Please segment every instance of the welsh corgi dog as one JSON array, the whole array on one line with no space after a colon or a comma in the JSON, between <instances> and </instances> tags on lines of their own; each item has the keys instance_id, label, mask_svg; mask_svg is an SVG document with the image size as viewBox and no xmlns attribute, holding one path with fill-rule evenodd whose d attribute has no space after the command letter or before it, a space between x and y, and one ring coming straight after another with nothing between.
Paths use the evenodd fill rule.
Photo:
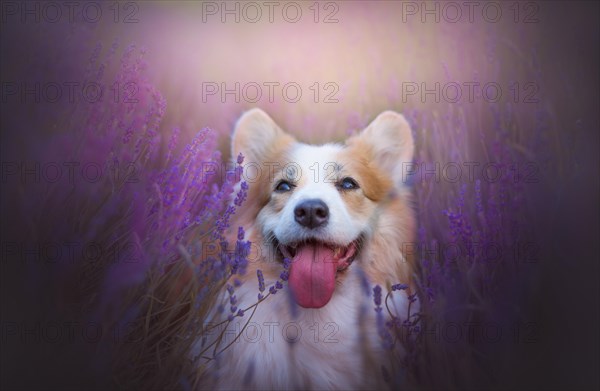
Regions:
<instances>
[{"instance_id":1,"label":"welsh corgi dog","mask_svg":"<svg viewBox=\"0 0 600 391\"><path fill-rule=\"evenodd\" d=\"M413 160L414 143L410 126L403 116L391 111L382 112L364 130L341 143L310 145L300 142L284 131L261 109L251 109L239 118L232 137L232 156L244 155L244 169L254 171L248 178L247 200L236 213L232 228L243 226L246 230L246 239L252 242L247 272L236 285L235 292L223 292L222 301L227 304L225 314L214 311L213 324L226 319L230 303L248 311L210 330L197 342L196 353L211 340L220 339L216 357L206 364L210 388L222 389L351 389L380 388L384 385L381 370L384 350L377 330L373 286L382 286L384 297L393 283L407 284L413 292L414 261L403 245L414 241L415 219L411 204L410 190L404 183L402 164ZM392 295L387 306L401 318L406 318L408 300L406 291Z\"/></svg>"}]
</instances>

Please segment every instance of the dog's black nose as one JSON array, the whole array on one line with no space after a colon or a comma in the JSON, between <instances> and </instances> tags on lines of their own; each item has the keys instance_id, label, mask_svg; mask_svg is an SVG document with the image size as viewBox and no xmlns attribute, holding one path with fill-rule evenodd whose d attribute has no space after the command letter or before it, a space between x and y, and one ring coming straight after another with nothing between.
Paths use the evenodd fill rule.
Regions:
<instances>
[{"instance_id":1,"label":"dog's black nose","mask_svg":"<svg viewBox=\"0 0 600 391\"><path fill-rule=\"evenodd\" d=\"M312 199L301 202L294 210L295 221L301 225L311 229L319 227L327 223L329 215L329 210L327 205L322 201L318 199Z\"/></svg>"}]
</instances>

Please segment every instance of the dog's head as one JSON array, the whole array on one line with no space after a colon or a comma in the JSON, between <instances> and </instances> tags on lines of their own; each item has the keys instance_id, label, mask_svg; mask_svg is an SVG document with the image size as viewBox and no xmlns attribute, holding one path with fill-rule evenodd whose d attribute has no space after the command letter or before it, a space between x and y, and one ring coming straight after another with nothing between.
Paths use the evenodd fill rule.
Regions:
<instances>
[{"instance_id":1,"label":"dog's head","mask_svg":"<svg viewBox=\"0 0 600 391\"><path fill-rule=\"evenodd\" d=\"M386 206L394 201L403 185L402 162L411 162L414 148L410 127L402 115L389 111L382 113L365 129L342 144L309 145L298 142L291 136L281 130L269 116L258 108L245 113L237 123L232 142L233 157L241 153L245 156L245 176L250 186L248 201L243 207L249 220L254 220L259 241L272 248L279 263L285 256L291 260L289 285L298 304L308 308L320 308L328 303L335 291L336 280L343 279L345 272L359 255L365 244L377 237L379 229L387 229L381 225L382 213L390 213Z\"/></svg>"}]
</instances>

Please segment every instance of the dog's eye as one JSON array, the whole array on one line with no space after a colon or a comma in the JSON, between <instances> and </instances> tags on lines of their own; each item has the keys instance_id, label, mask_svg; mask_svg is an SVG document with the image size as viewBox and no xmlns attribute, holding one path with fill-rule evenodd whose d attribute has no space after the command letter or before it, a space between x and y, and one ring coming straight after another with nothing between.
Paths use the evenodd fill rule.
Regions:
<instances>
[{"instance_id":1,"label":"dog's eye","mask_svg":"<svg viewBox=\"0 0 600 391\"><path fill-rule=\"evenodd\" d=\"M279 182L275 188L275 191L278 192L288 192L292 190L293 186L293 185L286 181L283 180Z\"/></svg>"},{"instance_id":2,"label":"dog's eye","mask_svg":"<svg viewBox=\"0 0 600 391\"><path fill-rule=\"evenodd\" d=\"M360 187L359 186L356 181L352 178L348 177L345 177L339 184L339 188L343 190L350 190L357 189Z\"/></svg>"}]
</instances>

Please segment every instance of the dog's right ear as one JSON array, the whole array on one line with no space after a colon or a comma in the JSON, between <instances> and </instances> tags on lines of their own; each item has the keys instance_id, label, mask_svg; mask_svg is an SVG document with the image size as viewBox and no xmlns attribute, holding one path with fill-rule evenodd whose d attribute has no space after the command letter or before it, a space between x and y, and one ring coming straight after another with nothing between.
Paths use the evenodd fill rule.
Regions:
<instances>
[{"instance_id":1,"label":"dog's right ear","mask_svg":"<svg viewBox=\"0 0 600 391\"><path fill-rule=\"evenodd\" d=\"M237 121L232 138L232 156L235 160L240 153L244 156L244 163L255 162L260 162L275 156L276 153L286 148L291 144L295 142L294 138L280 129L277 125L265 112L258 108L254 108L244 113Z\"/></svg>"},{"instance_id":2,"label":"dog's right ear","mask_svg":"<svg viewBox=\"0 0 600 391\"><path fill-rule=\"evenodd\" d=\"M406 174L404 168L406 163L411 163L413 159L414 149L414 142L411 128L408 122L403 115L392 111L385 111L379 115L358 135L347 141L347 145L353 145L358 147L362 147L369 152L369 160L373 162L382 171L389 174L394 184L398 185L406 183Z\"/></svg>"}]
</instances>

